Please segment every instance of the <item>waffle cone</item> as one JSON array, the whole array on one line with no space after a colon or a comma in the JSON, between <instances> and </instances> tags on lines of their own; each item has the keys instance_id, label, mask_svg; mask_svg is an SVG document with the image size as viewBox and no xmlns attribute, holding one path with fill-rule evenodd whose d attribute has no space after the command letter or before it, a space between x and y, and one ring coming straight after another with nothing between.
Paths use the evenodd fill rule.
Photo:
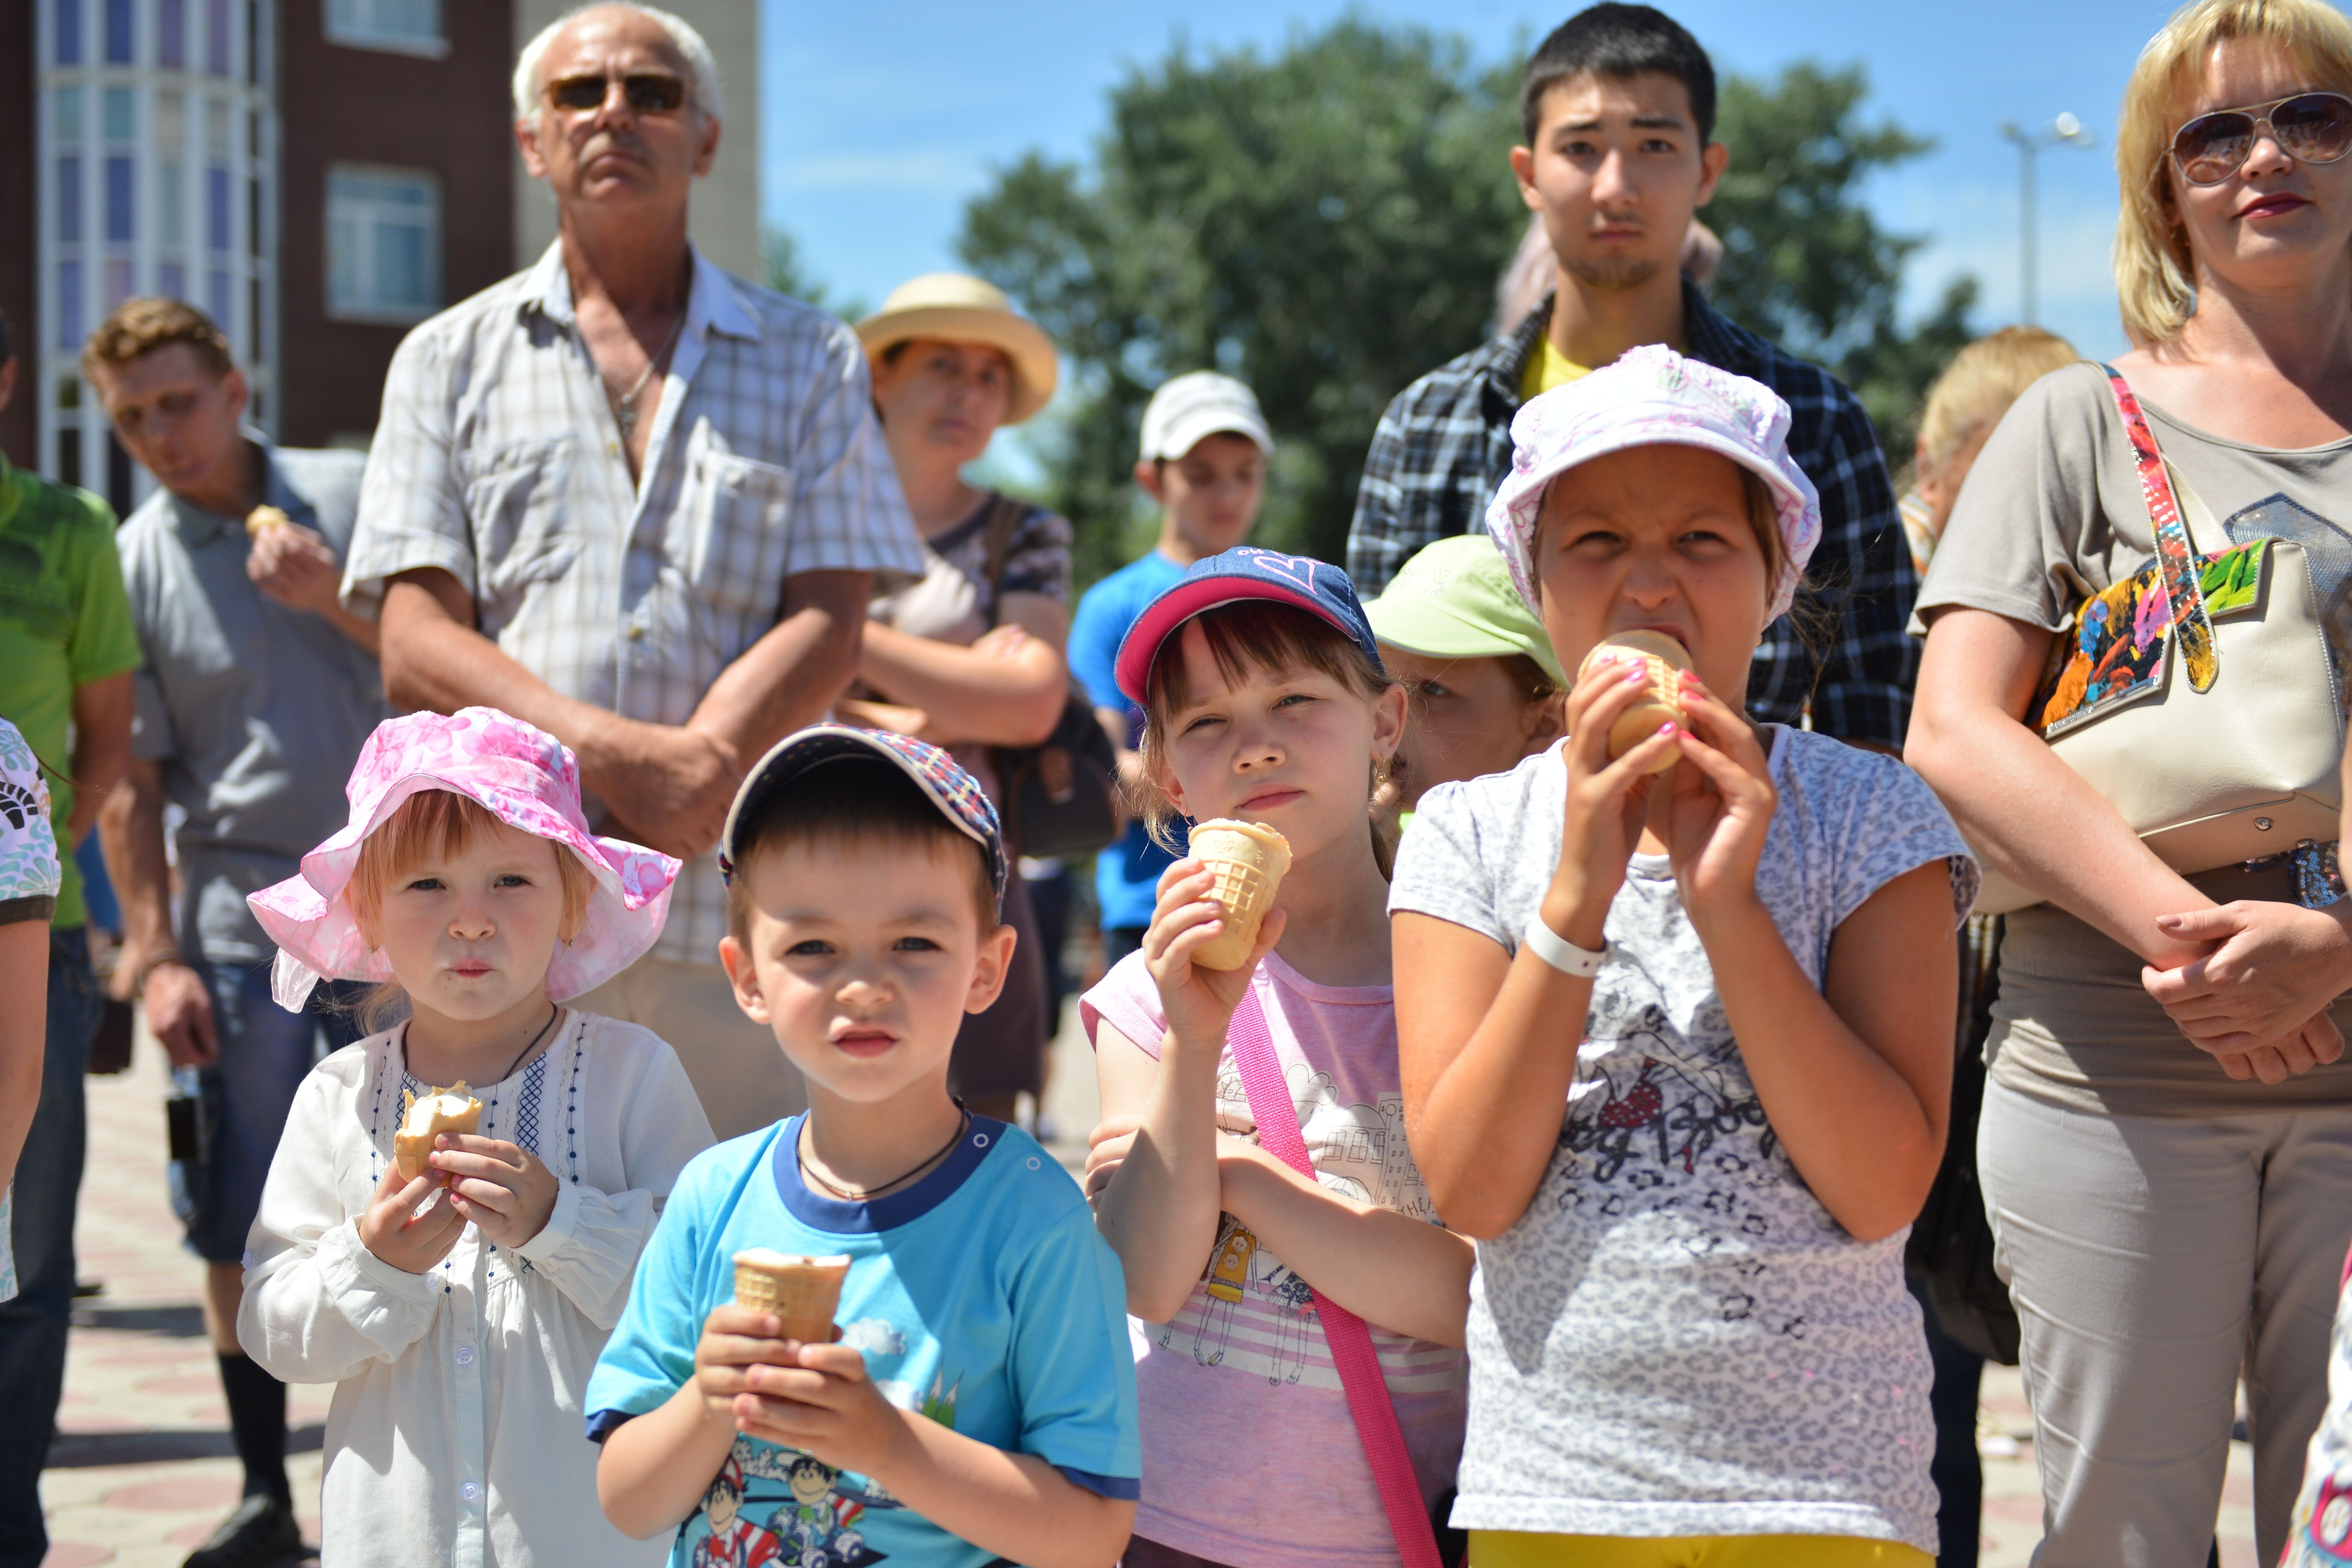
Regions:
<instances>
[{"instance_id":1,"label":"waffle cone","mask_svg":"<svg viewBox=\"0 0 2352 1568\"><path fill-rule=\"evenodd\" d=\"M1638 654L1645 665L1651 691L1612 724L1608 751L1612 761L1655 733L1668 721L1680 725L1687 717L1679 699L1679 674L1691 668L1689 655L1679 641L1664 634L1644 629L1634 629L1608 636L1587 654L1578 671L1580 680L1604 650ZM1678 752L1670 752L1651 768L1651 772L1665 772L1680 760Z\"/></svg>"},{"instance_id":2,"label":"waffle cone","mask_svg":"<svg viewBox=\"0 0 2352 1568\"><path fill-rule=\"evenodd\" d=\"M396 1131L394 1137L395 1162L404 1181L412 1181L425 1173L436 1138L443 1133L471 1134L477 1131L483 1107L478 1100L470 1097L464 1079L446 1089L429 1088L425 1098L433 1099L444 1095L467 1095L466 1110L455 1114L436 1110L426 1127L419 1131ZM415 1097L404 1095L403 1129L406 1126L408 1108Z\"/></svg>"},{"instance_id":3,"label":"waffle cone","mask_svg":"<svg viewBox=\"0 0 2352 1568\"><path fill-rule=\"evenodd\" d=\"M831 1342L841 1289L851 1260L845 1256L817 1258L777 1254L758 1248L734 1254L736 1305L777 1315L782 1321L780 1337L809 1342Z\"/></svg>"},{"instance_id":4,"label":"waffle cone","mask_svg":"<svg viewBox=\"0 0 2352 1568\"><path fill-rule=\"evenodd\" d=\"M1292 858L1287 842L1279 832L1261 825L1232 819L1213 819L1197 824L1191 831L1189 850L1215 877L1210 897L1224 910L1223 931L1193 953L1195 964L1227 972L1245 965Z\"/></svg>"}]
</instances>

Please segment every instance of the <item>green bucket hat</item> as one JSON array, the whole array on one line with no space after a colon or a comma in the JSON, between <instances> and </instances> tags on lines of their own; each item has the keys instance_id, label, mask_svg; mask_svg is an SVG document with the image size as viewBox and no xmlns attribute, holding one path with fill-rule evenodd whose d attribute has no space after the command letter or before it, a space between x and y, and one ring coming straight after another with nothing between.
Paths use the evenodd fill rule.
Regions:
<instances>
[{"instance_id":1,"label":"green bucket hat","mask_svg":"<svg viewBox=\"0 0 2352 1568\"><path fill-rule=\"evenodd\" d=\"M1390 646L1431 658L1488 658L1522 654L1533 658L1556 684L1568 684L1545 629L1514 586L1507 566L1491 537L1480 533L1442 539L1422 549L1403 565L1383 593L1364 605L1377 639Z\"/></svg>"}]
</instances>

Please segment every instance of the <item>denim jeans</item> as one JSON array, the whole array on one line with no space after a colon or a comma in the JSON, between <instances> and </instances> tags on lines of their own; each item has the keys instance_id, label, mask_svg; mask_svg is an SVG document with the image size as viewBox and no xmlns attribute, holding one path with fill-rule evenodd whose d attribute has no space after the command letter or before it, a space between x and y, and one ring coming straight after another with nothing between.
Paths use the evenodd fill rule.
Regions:
<instances>
[{"instance_id":1,"label":"denim jeans","mask_svg":"<svg viewBox=\"0 0 2352 1568\"><path fill-rule=\"evenodd\" d=\"M37 1110L18 1163L13 1198L13 1246L21 1293L0 1306L0 1568L39 1568L47 1546L38 1488L60 1397L76 1272L72 1234L86 1147L84 1075L101 1003L83 929L52 931L47 982L47 1017L42 1085Z\"/></svg>"}]
</instances>

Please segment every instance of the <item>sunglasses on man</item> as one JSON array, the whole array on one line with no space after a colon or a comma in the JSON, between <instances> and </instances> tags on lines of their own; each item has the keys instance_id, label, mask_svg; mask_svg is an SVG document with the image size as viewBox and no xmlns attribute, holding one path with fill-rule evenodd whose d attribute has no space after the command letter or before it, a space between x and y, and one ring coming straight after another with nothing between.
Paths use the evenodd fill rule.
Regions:
<instances>
[{"instance_id":1,"label":"sunglasses on man","mask_svg":"<svg viewBox=\"0 0 2352 1568\"><path fill-rule=\"evenodd\" d=\"M2298 162L2325 165L2339 160L2352 148L2352 98L2328 90L2294 94L2270 102L2213 111L2189 120L2176 132L2170 148L2184 178L2192 185L2208 186L2221 184L2241 170L2260 132L2267 131L2281 150Z\"/></svg>"},{"instance_id":2,"label":"sunglasses on man","mask_svg":"<svg viewBox=\"0 0 2352 1568\"><path fill-rule=\"evenodd\" d=\"M620 79L629 109L639 114L669 114L677 112L686 103L687 87L683 79L671 74L648 72L629 74ZM573 112L592 111L606 102L612 79L603 74L567 76L546 85L546 99L558 110Z\"/></svg>"}]
</instances>

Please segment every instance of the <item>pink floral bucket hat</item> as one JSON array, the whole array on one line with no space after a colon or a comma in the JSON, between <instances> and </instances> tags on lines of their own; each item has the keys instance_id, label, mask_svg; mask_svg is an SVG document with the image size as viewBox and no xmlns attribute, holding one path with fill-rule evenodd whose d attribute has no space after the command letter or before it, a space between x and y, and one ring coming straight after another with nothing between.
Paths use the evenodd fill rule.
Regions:
<instances>
[{"instance_id":1,"label":"pink floral bucket hat","mask_svg":"<svg viewBox=\"0 0 2352 1568\"><path fill-rule=\"evenodd\" d=\"M393 977L384 956L365 942L344 892L355 871L362 844L411 795L443 788L476 801L503 823L571 850L591 874L596 885L581 928L554 955L545 980L551 999L562 1000L588 991L648 952L662 929L679 861L640 846L593 835L584 819L575 759L568 748L536 728L493 708L468 707L452 715L416 712L380 723L362 749L347 789L352 812L347 826L303 857L300 874L248 896L248 904L279 950L273 971L273 995L288 1011L299 1011L320 979L384 981Z\"/></svg>"},{"instance_id":2,"label":"pink floral bucket hat","mask_svg":"<svg viewBox=\"0 0 2352 1568\"><path fill-rule=\"evenodd\" d=\"M1543 498L1554 479L1571 468L1612 452L1645 445L1685 445L1717 452L1757 474L1771 491L1786 563L1772 593L1767 623L1785 613L1822 533L1818 491L1787 449L1791 410L1765 384L1658 345L1633 348L1612 364L1526 402L1512 420L1513 464L1486 509L1486 525L1523 599L1541 613L1532 557Z\"/></svg>"}]
</instances>

